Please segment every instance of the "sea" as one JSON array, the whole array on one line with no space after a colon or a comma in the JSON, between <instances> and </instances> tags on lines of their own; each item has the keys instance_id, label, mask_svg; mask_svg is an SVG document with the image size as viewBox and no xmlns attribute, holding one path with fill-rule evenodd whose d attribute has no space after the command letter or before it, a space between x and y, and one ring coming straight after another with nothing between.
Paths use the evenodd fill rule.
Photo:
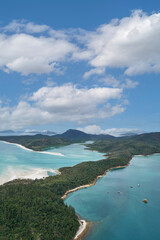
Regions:
<instances>
[{"instance_id":1,"label":"sea","mask_svg":"<svg viewBox=\"0 0 160 240\"><path fill-rule=\"evenodd\" d=\"M134 156L128 167L109 171L104 177L100 178L94 186L77 191L69 194L65 201L66 204L74 207L78 215L83 219L90 221L91 225L89 231L84 240L151 240L149 239L159 240L160 232L160 154L156 154L149 156ZM17 178L26 178L37 179L57 174L56 170L61 167L72 166L85 161L96 161L104 158L103 154L95 151L90 151L80 144L73 144L57 148L51 148L44 153L26 150L16 145L0 142L0 184L10 181ZM143 203L143 199L147 199L147 203ZM57 154L58 155L52 155L52 153Z\"/></svg>"},{"instance_id":2,"label":"sea","mask_svg":"<svg viewBox=\"0 0 160 240\"><path fill-rule=\"evenodd\" d=\"M159 240L160 238L160 154L156 154L149 156L134 156L128 167L109 171L103 178L100 178L94 186L74 192L68 195L65 203L74 207L76 211L81 218L92 222L90 229L84 240L152 240L150 239ZM147 198L148 204L142 201Z\"/></svg>"}]
</instances>

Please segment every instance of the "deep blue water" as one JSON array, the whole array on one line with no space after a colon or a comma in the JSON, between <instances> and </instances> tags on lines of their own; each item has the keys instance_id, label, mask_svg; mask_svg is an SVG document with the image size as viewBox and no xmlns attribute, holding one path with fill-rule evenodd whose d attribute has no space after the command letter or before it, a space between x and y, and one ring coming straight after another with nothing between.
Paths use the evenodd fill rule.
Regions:
<instances>
[{"instance_id":1,"label":"deep blue water","mask_svg":"<svg viewBox=\"0 0 160 240\"><path fill-rule=\"evenodd\" d=\"M54 147L46 152L57 152L63 154L63 156L53 155L31 151L25 150L16 145L0 142L0 184L11 180L17 178L32 178L34 179L56 174L55 170L61 167L68 166L72 166L85 161L94 161L99 160L103 158L103 154L93 151L85 150L84 146L80 144L74 144L54 149Z\"/></svg>"},{"instance_id":2,"label":"deep blue water","mask_svg":"<svg viewBox=\"0 0 160 240\"><path fill-rule=\"evenodd\" d=\"M65 201L68 205L72 205L80 216L84 219L93 222L88 235L83 239L86 240L152 240L150 239L159 240L160 238L160 155L157 154L145 157L135 156L130 163L129 167L108 172L106 176L98 180L95 186L80 190L76 192L69 194ZM145 198L149 199L147 205L141 201ZM137 187L139 183L141 187ZM133 185L133 189L129 187ZM122 192L119 195L118 191Z\"/></svg>"}]
</instances>

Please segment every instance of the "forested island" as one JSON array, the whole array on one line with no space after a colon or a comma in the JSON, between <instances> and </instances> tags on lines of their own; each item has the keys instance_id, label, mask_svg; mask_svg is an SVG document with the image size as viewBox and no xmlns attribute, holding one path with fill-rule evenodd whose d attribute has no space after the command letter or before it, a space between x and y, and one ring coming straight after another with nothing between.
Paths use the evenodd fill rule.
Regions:
<instances>
[{"instance_id":1,"label":"forested island","mask_svg":"<svg viewBox=\"0 0 160 240\"><path fill-rule=\"evenodd\" d=\"M38 180L16 180L7 183L0 187L0 240L11 240L15 239L30 240L69 240L73 239L79 227L79 223L78 218L73 208L65 205L62 197L68 190L73 189L82 185L92 184L99 175L103 175L106 171L114 167L128 165L133 155L147 155L160 152L160 133L151 133L138 135L127 137L116 138L108 135L90 135L77 131L73 130L61 135L52 137L50 137L58 142L51 142L45 140L46 136L38 136L12 137L0 137L1 140L17 143L27 146L35 150L43 149L52 146L56 147L60 145L73 143L74 142L83 142L89 140L93 140L94 142L90 144L86 144L87 150L94 150L102 152L106 155L106 159L90 162L84 162L72 167L59 168L61 175L52 176ZM60 143L57 139L61 139ZM42 149L41 147L41 143L43 143ZM34 146L34 140L36 143Z\"/></svg>"}]
</instances>

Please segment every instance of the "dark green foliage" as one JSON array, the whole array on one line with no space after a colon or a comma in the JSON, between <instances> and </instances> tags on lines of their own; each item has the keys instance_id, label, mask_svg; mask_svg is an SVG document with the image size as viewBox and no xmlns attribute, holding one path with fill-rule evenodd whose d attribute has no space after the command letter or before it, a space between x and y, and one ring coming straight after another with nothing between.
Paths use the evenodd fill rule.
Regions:
<instances>
[{"instance_id":1,"label":"dark green foliage","mask_svg":"<svg viewBox=\"0 0 160 240\"><path fill-rule=\"evenodd\" d=\"M68 240L72 239L78 229L79 223L77 220L77 217L73 208L69 208L65 205L61 199L51 192L49 188L44 187L36 185L36 180L35 182L28 184L7 185L0 188L0 239L11 240L16 239L33 240L31 239L52 240L54 239L59 240Z\"/></svg>"}]
</instances>

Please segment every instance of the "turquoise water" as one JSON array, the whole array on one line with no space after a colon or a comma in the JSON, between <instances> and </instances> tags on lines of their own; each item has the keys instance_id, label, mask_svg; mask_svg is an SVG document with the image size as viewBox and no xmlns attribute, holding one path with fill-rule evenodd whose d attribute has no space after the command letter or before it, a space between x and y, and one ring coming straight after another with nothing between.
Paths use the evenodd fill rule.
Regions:
<instances>
[{"instance_id":1,"label":"turquoise water","mask_svg":"<svg viewBox=\"0 0 160 240\"><path fill-rule=\"evenodd\" d=\"M33 151L29 151L22 148L13 144L9 144L0 142L0 184L12 180L16 178L30 178L34 179L56 174L56 169L67 166L72 166L85 161L94 161L99 160L103 158L102 154L94 151L85 150L83 145L79 144L74 144L62 147L56 149L52 148L46 152L56 152L63 154L63 156L53 155L46 154Z\"/></svg>"},{"instance_id":2,"label":"turquoise water","mask_svg":"<svg viewBox=\"0 0 160 240\"><path fill-rule=\"evenodd\" d=\"M73 206L78 214L84 219L93 222L93 223L88 234L84 239L85 240L152 240L150 239L159 240L160 238L160 155L154 155L145 157L137 156L133 158L129 167L111 171L104 177L98 180L95 186L80 190L76 192L69 194L65 202L69 205ZM145 198L149 199L147 205L141 201ZM133 189L129 187L133 185ZM119 195L118 191L122 192ZM140 184L140 187L137 185Z\"/></svg>"}]
</instances>

